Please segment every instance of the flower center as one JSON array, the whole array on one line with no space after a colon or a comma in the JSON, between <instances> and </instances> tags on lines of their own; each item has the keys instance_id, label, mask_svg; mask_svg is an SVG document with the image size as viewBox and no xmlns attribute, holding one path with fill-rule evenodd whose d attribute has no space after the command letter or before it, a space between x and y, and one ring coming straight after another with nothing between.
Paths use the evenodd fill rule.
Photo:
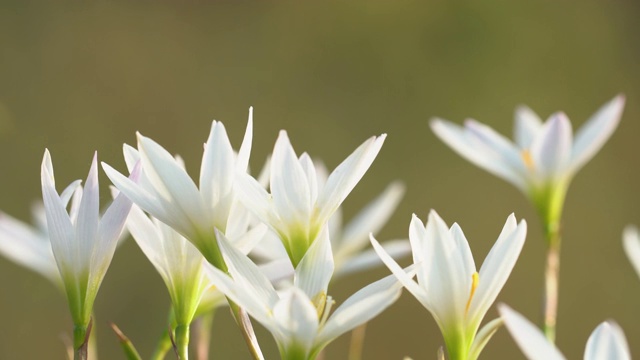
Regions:
<instances>
[{"instance_id":1,"label":"flower center","mask_svg":"<svg viewBox=\"0 0 640 360\"><path fill-rule=\"evenodd\" d=\"M526 150L522 150L521 155L523 161L528 170L533 170L534 168L534 163L533 159L529 150L525 149Z\"/></svg>"},{"instance_id":2,"label":"flower center","mask_svg":"<svg viewBox=\"0 0 640 360\"><path fill-rule=\"evenodd\" d=\"M469 298L468 299L465 310L465 315L468 313L472 300L478 285L479 281L479 276L478 272L474 272L472 275L472 281Z\"/></svg>"}]
</instances>

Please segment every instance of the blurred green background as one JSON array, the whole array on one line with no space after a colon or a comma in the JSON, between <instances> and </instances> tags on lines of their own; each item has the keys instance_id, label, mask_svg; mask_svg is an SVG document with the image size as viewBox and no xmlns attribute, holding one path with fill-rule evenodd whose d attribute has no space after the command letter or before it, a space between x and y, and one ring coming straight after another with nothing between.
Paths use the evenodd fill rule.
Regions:
<instances>
[{"instance_id":1,"label":"blurred green background","mask_svg":"<svg viewBox=\"0 0 640 360\"><path fill-rule=\"evenodd\" d=\"M99 151L99 159L123 170L122 143L134 143L137 130L183 156L192 175L197 176L202 149L212 119L224 121L235 147L239 146L250 105L255 107L255 134L251 165L258 170L271 150L279 129L287 129L295 148L321 158L332 168L369 136L385 132L390 134L377 160L344 205L347 216L354 213L393 180L403 179L408 191L395 216L377 239L406 236L411 212L424 219L432 207L448 222L459 222L469 238L478 266L493 244L509 212L528 220L530 232L520 259L499 298L535 321L540 318L544 250L537 216L517 189L466 162L441 143L428 129L428 119L436 115L458 122L471 116L511 135L514 107L524 102L544 117L557 110L565 110L576 127L604 103L622 91L628 99L621 125L604 149L579 173L570 187L565 212L558 336L558 345L568 358L581 358L589 333L604 319L615 319L624 328L634 355L640 356L640 282L624 255L620 237L625 224L640 223L639 118L640 90L640 5L633 1L570 1L446 1L285 3L269 2L139 4L91 2L51 6L25 1L4 1L0 7L0 209L27 221L31 203L40 197L40 164L45 146L51 151L59 187L77 178L85 178L93 151ZM116 322L147 357L164 326L169 300L164 285L132 240L119 249L95 302L101 359L123 358L106 321ZM47 280L0 258L0 359L64 359L61 335L71 330L66 301ZM433 359L442 339L431 316L406 292L398 303L369 324L364 359ZM212 346L218 359L248 359L243 342L226 309L218 314ZM523 357L505 330L501 330L485 350L483 359L515 359ZM339 282L332 292L338 303L364 284L389 273L383 268ZM330 345L326 359L346 359L347 335ZM268 360L278 356L270 336L259 328L259 335ZM101 176L104 203L108 200L106 175ZM498 316L494 307L487 317Z\"/></svg>"}]
</instances>

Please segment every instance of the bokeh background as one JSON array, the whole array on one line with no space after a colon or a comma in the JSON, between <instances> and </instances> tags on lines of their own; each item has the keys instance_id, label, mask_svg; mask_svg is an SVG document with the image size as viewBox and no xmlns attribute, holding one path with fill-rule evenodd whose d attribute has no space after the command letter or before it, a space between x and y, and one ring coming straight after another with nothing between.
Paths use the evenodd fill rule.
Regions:
<instances>
[{"instance_id":1,"label":"bokeh background","mask_svg":"<svg viewBox=\"0 0 640 360\"><path fill-rule=\"evenodd\" d=\"M28 221L30 205L40 197L40 164L44 148L50 148L59 185L86 176L93 151L104 161L123 170L122 143L134 143L137 130L183 156L192 175L197 176L202 149L213 118L224 122L235 146L239 146L250 105L255 107L255 134L251 165L258 170L272 147L279 129L287 129L295 148L323 159L332 168L369 136L385 132L390 135L373 166L343 206L348 217L395 179L404 180L408 194L378 239L406 237L412 212L424 219L433 207L450 223L459 222L467 234L478 265L490 249L509 212L528 220L530 231L522 255L499 298L535 321L540 318L544 250L538 219L528 202L515 188L460 159L431 133L427 121L435 115L459 122L471 116L510 136L515 105L526 103L542 116L564 109L576 127L616 93L626 93L627 105L620 127L602 151L577 175L570 188L565 211L559 314L558 345L568 358L580 358L589 333L604 319L616 319L626 331L634 355L640 356L640 282L623 254L620 232L627 223L640 223L640 126L636 118L640 117L640 5L634 1L447 1L284 3L272 2L168 3L80 2L54 6L25 1L2 1L0 9L0 209ZM132 240L120 247L95 302L101 359L124 358L106 322L116 322L147 357L164 325L169 302L164 285ZM0 359L64 359L61 335L72 329L65 300L55 288L41 277L0 258ZM368 326L364 359L431 359L443 341L432 318L408 293ZM248 359L244 344L225 309L217 315L212 346L217 359ZM505 330L500 330L483 354L485 359L515 359L523 357ZM361 286L388 273L383 268L338 282L331 292L339 302ZM330 345L326 359L346 359L347 335ZM277 351L268 333L258 330L268 360L277 358ZM108 200L106 176L101 175L103 202ZM494 307L487 317L498 316Z\"/></svg>"}]
</instances>

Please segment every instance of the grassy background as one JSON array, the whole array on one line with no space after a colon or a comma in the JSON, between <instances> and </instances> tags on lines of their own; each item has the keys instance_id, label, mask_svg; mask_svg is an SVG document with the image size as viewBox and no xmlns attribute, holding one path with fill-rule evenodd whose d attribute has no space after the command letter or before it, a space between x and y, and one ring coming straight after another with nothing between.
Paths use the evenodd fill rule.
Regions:
<instances>
[{"instance_id":1,"label":"grassy background","mask_svg":"<svg viewBox=\"0 0 640 360\"><path fill-rule=\"evenodd\" d=\"M628 98L622 123L610 142L576 177L570 189L565 210L558 343L567 358L581 358L588 335L603 319L616 319L625 330L634 354L640 356L640 312L640 282L623 254L620 237L626 223L640 223L639 132L640 77L639 6L636 2L583 0L579 3L568 1L442 1L289 3L268 2L143 4L89 2L50 6L28 1L3 1L0 11L0 209L26 220L31 203L40 197L39 166L45 146L51 150L59 185L85 176L94 150L101 159L123 170L121 143L134 143L137 130L184 157L191 173L197 177L202 148L212 119L223 120L236 147L240 143L249 106L256 108L252 166L257 169L271 150L279 129L287 129L295 148L321 158L332 168L367 137L385 132L390 134L376 162L343 206L351 215L395 178L405 181L408 194L379 239L406 236L411 212L424 219L432 207L450 223L459 221L469 239L478 265L493 244L509 212L528 220L530 230L523 254L499 298L535 321L540 317L544 250L537 218L530 205L515 188L460 159L429 131L427 120L435 115L459 122L471 116L510 135L514 107L524 102L545 117L555 110L565 110L576 128L603 103L622 91ZM118 251L95 302L101 358L116 359L123 357L105 321L116 321L147 357L164 325L168 299L163 283L131 240ZM71 329L65 299L44 279L0 258L1 359L64 359L60 336ZM368 326L365 359L433 358L443 341L431 316L408 294ZM249 357L227 311L219 312L212 346L218 359L245 359ZM484 359L522 357L507 332L502 329L484 351ZM387 274L384 268L340 282L332 293L339 302L362 285ZM330 345L327 359L346 359L347 336ZM258 330L268 360L278 356L268 333ZM109 179L101 175L104 197ZM498 316L494 307L487 317Z\"/></svg>"}]
</instances>

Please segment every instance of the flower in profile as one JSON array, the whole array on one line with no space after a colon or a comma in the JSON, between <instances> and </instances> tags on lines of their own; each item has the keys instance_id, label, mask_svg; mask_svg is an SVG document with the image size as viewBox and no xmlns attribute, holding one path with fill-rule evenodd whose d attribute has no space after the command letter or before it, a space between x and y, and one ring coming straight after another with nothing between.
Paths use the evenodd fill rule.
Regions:
<instances>
[{"instance_id":1,"label":"flower in profile","mask_svg":"<svg viewBox=\"0 0 640 360\"><path fill-rule=\"evenodd\" d=\"M433 119L430 124L436 135L459 154L474 164L511 183L532 199L546 220L558 220L567 188L574 174L597 153L617 127L624 107L624 96L619 95L603 106L573 135L570 121L564 113L553 114L545 123L532 111L526 107L521 107L516 110L515 123L515 143L502 136L489 127L473 120L467 120L463 127L441 119Z\"/></svg>"},{"instance_id":2,"label":"flower in profile","mask_svg":"<svg viewBox=\"0 0 640 360\"><path fill-rule=\"evenodd\" d=\"M322 187L319 183L315 165L308 154L304 153L298 158L289 140L286 131L282 130L276 142L270 163L270 195L255 179L248 175L238 176L238 199L262 221L278 234L294 266L299 263L314 240L340 205L364 175L376 157L387 135L370 138L361 145L330 174Z\"/></svg>"},{"instance_id":3,"label":"flower in profile","mask_svg":"<svg viewBox=\"0 0 640 360\"><path fill-rule=\"evenodd\" d=\"M238 250L222 235L217 236L220 246L229 267L230 276L207 264L206 269L212 281L225 295L244 308L254 318L271 332L278 346L282 360L313 360L324 347L339 336L372 319L393 303L399 296L402 288L393 275L368 285L350 297L331 314L332 299L327 294L327 288L332 276L334 267L330 241L325 227L314 242L296 268L292 286L277 291L268 279L252 261Z\"/></svg>"},{"instance_id":4,"label":"flower in profile","mask_svg":"<svg viewBox=\"0 0 640 360\"><path fill-rule=\"evenodd\" d=\"M450 360L475 360L486 344L501 324L499 319L491 321L478 331L481 322L507 280L520 253L526 237L526 223L523 219L518 224L513 214L509 216L498 238L478 272L467 240L461 228L455 223L450 229L435 211L431 211L426 226L414 215L410 224L409 237L412 247L413 259L417 272L417 282L407 275L393 259L387 254L376 240L371 235L371 242L380 257L398 279L434 317L443 335Z\"/></svg>"},{"instance_id":5,"label":"flower in profile","mask_svg":"<svg viewBox=\"0 0 640 360\"><path fill-rule=\"evenodd\" d=\"M233 240L246 233L248 222L246 211L235 199L234 183L237 173L246 173L248 165L252 139L252 114L251 109L243 142L238 153L234 152L223 124L217 121L213 122L204 150L198 187L187 173L180 159L176 159L158 143L138 133L138 145L137 150L125 145L125 158L130 169L137 160L141 162L143 177L139 183L135 183L106 164L102 164L105 171L115 186L138 206L162 222L170 226L194 244L207 260L220 267L224 268L215 239L214 229L218 229Z\"/></svg>"},{"instance_id":6,"label":"flower in profile","mask_svg":"<svg viewBox=\"0 0 640 360\"><path fill-rule=\"evenodd\" d=\"M544 334L533 324L520 314L504 304L499 304L498 309L506 327L526 357L531 360L564 360L565 358L557 348L550 342L546 339ZM605 321L598 326L591 334L586 345L584 357L585 360L631 360L629 348L624 334L622 330L615 322L609 321Z\"/></svg>"},{"instance_id":7,"label":"flower in profile","mask_svg":"<svg viewBox=\"0 0 640 360\"><path fill-rule=\"evenodd\" d=\"M623 236L623 245L625 252L636 272L640 277L640 235L636 226L630 225L624 229Z\"/></svg>"},{"instance_id":8,"label":"flower in profile","mask_svg":"<svg viewBox=\"0 0 640 360\"><path fill-rule=\"evenodd\" d=\"M74 349L81 349L85 344L94 301L101 283L113 257L121 233L132 204L130 200L124 196L118 196L109 207L101 218L99 214L99 194L97 160L97 153L93 159L88 176L84 187L78 186L75 191L74 198L69 212L67 212L64 199L56 192L53 168L49 152L46 149L42 164L41 175L43 198L51 245L67 296L74 325ZM138 171L133 171L132 182L136 178Z\"/></svg>"}]
</instances>

